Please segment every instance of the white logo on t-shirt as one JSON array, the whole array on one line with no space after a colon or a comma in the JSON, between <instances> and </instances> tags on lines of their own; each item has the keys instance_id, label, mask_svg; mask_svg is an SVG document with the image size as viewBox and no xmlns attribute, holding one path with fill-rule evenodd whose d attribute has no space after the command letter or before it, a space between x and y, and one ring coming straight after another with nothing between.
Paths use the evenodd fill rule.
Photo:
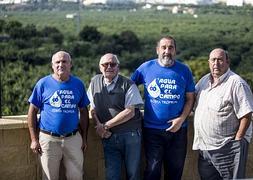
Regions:
<instances>
[{"instance_id":1,"label":"white logo on t-shirt","mask_svg":"<svg viewBox=\"0 0 253 180\"><path fill-rule=\"evenodd\" d=\"M148 85L147 90L150 95L153 99L152 100L153 103L172 104L178 103L178 100L180 100L181 95L179 94L178 89L178 84L177 86L176 80L167 78L156 78Z\"/></svg>"},{"instance_id":2,"label":"white logo on t-shirt","mask_svg":"<svg viewBox=\"0 0 253 180\"><path fill-rule=\"evenodd\" d=\"M160 95L161 91L159 87L156 82L156 79L155 79L149 84L147 89L150 95L154 98L156 98Z\"/></svg>"},{"instance_id":3,"label":"white logo on t-shirt","mask_svg":"<svg viewBox=\"0 0 253 180\"><path fill-rule=\"evenodd\" d=\"M62 101L60 97L57 93L57 90L50 99L50 101L49 101L51 106L59 108L60 106L61 108Z\"/></svg>"}]
</instances>

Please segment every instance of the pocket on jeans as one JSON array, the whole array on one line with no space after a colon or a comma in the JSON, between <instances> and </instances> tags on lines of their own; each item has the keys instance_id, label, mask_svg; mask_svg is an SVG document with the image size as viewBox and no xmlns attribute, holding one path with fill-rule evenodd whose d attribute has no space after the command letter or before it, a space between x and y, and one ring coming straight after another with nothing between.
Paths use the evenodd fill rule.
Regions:
<instances>
[{"instance_id":1,"label":"pocket on jeans","mask_svg":"<svg viewBox=\"0 0 253 180\"><path fill-rule=\"evenodd\" d=\"M136 130L138 136L142 136L142 130Z\"/></svg>"}]
</instances>

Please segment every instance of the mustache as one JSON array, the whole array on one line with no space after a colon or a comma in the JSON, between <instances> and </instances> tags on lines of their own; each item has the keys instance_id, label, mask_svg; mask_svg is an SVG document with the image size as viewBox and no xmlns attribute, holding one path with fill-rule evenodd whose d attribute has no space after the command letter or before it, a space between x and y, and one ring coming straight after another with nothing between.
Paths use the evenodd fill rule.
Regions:
<instances>
[{"instance_id":1,"label":"mustache","mask_svg":"<svg viewBox=\"0 0 253 180\"><path fill-rule=\"evenodd\" d=\"M172 54L164 54L161 56L165 57L169 57L172 58Z\"/></svg>"}]
</instances>

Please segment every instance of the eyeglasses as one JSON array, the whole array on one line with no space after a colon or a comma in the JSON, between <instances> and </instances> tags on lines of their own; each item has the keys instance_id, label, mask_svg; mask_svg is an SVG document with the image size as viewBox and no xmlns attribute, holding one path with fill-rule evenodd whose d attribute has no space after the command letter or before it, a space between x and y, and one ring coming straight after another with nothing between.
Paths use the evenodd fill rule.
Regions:
<instances>
[{"instance_id":1,"label":"eyeglasses","mask_svg":"<svg viewBox=\"0 0 253 180\"><path fill-rule=\"evenodd\" d=\"M209 62L214 63L215 63L216 59L219 64L224 63L225 60L221 58L213 58L209 59Z\"/></svg>"},{"instance_id":2,"label":"eyeglasses","mask_svg":"<svg viewBox=\"0 0 253 180\"><path fill-rule=\"evenodd\" d=\"M102 63L104 64L100 64L105 68L108 68L110 64L111 69L112 68L113 68L117 66L119 64L115 63Z\"/></svg>"}]
</instances>

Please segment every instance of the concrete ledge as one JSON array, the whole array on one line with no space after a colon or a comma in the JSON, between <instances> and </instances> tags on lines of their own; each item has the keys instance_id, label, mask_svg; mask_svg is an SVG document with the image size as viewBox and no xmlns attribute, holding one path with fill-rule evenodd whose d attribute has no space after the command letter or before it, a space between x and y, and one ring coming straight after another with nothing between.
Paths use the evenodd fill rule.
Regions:
<instances>
[{"instance_id":1,"label":"concrete ledge","mask_svg":"<svg viewBox=\"0 0 253 180\"><path fill-rule=\"evenodd\" d=\"M41 170L39 162L37 156L31 152L30 147L30 139L27 122L27 118L26 114L21 116L4 116L0 121L0 180L41 180ZM94 129L94 125L93 121L90 121L90 127L88 133L88 148L85 153L84 172L84 176L86 180L105 180L104 167L104 158L102 145L101 140L96 133ZM199 180L198 172L197 167L198 156L198 152L192 150L193 130L193 122L190 118L189 122L188 133L188 146L183 175L182 180L188 180L190 179ZM253 142L250 143L248 158L246 178L253 178ZM67 180L64 176L64 167L59 179L60 180ZM141 169L144 170L144 155Z\"/></svg>"},{"instance_id":2,"label":"concrete ledge","mask_svg":"<svg viewBox=\"0 0 253 180\"><path fill-rule=\"evenodd\" d=\"M27 122L26 118L20 118L22 119L14 118L16 119L12 118L7 118L3 117L5 118L0 119L0 129L12 129L25 128L29 127L27 126Z\"/></svg>"}]
</instances>

